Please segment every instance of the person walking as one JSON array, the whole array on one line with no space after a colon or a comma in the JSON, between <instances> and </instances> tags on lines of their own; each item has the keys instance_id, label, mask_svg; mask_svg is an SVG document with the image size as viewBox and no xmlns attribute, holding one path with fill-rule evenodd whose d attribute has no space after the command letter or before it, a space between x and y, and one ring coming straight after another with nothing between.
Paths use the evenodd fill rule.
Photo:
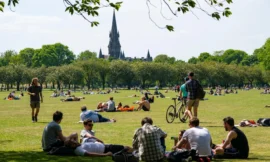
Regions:
<instances>
[{"instance_id":1,"label":"person walking","mask_svg":"<svg viewBox=\"0 0 270 162\"><path fill-rule=\"evenodd\" d=\"M32 81L31 85L28 89L28 93L30 96L30 106L32 110L32 122L37 122L38 120L38 115L40 108L40 101L42 104L43 100L42 92L42 88L43 87L39 86L38 82L38 78L33 78Z\"/></svg>"},{"instance_id":2,"label":"person walking","mask_svg":"<svg viewBox=\"0 0 270 162\"><path fill-rule=\"evenodd\" d=\"M190 119L194 118L193 117L197 117L198 115L198 114L199 98L198 99L196 95L197 91L198 87L199 89L198 81L194 79L193 80L194 74L193 72L190 72L188 75L189 80L186 83L186 91L188 92L187 99L187 108L185 114L189 116ZM193 106L193 116L192 115L191 110Z\"/></svg>"}]
</instances>

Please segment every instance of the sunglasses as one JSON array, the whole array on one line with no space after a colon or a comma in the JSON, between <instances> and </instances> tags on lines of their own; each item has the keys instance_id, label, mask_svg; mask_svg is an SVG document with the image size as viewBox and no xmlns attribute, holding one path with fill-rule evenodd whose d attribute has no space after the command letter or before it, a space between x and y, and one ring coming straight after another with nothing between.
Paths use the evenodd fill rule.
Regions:
<instances>
[{"instance_id":1,"label":"sunglasses","mask_svg":"<svg viewBox=\"0 0 270 162\"><path fill-rule=\"evenodd\" d=\"M88 124L88 126L93 126L93 124Z\"/></svg>"}]
</instances>

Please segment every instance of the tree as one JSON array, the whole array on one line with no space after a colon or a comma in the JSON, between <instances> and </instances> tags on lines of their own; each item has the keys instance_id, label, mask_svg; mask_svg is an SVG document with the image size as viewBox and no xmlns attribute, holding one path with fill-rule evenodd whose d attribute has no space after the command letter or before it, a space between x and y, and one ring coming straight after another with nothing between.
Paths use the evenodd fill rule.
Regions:
<instances>
[{"instance_id":1,"label":"tree","mask_svg":"<svg viewBox=\"0 0 270 162\"><path fill-rule=\"evenodd\" d=\"M166 63L173 64L175 62L175 58L174 57L170 57L165 54L159 54L161 55L157 55L154 59L154 62L159 63Z\"/></svg>"},{"instance_id":2,"label":"tree","mask_svg":"<svg viewBox=\"0 0 270 162\"><path fill-rule=\"evenodd\" d=\"M5 51L5 52L1 54L0 59L0 66L6 66L10 64L11 62L12 64L12 60L14 63L14 57L18 56L16 55L18 54L14 51L12 50L9 50Z\"/></svg>"},{"instance_id":3,"label":"tree","mask_svg":"<svg viewBox=\"0 0 270 162\"><path fill-rule=\"evenodd\" d=\"M254 51L254 53L255 51L257 55L259 60L264 68L266 69L264 70L270 70L270 63L269 65L270 59L270 38L268 38L265 43L262 47Z\"/></svg>"},{"instance_id":4,"label":"tree","mask_svg":"<svg viewBox=\"0 0 270 162\"><path fill-rule=\"evenodd\" d=\"M147 80L150 81L151 77L153 73L152 74L153 69L151 65L153 63L145 62L136 62L132 64L134 71L135 75L139 80L141 84L142 88L145 88L146 82Z\"/></svg>"},{"instance_id":5,"label":"tree","mask_svg":"<svg viewBox=\"0 0 270 162\"><path fill-rule=\"evenodd\" d=\"M47 67L52 66L62 66L60 65L70 64L75 58L75 56L72 51L69 50L68 47L60 43L55 43L57 44L49 45L43 45L41 49L36 51L33 57L33 66L35 67L39 67L43 65Z\"/></svg>"},{"instance_id":6,"label":"tree","mask_svg":"<svg viewBox=\"0 0 270 162\"><path fill-rule=\"evenodd\" d=\"M110 65L108 61L103 59L98 59L98 64L97 68L98 66L98 71L99 77L101 81L102 84L102 88L104 91L105 87L106 78L110 72Z\"/></svg>"},{"instance_id":7,"label":"tree","mask_svg":"<svg viewBox=\"0 0 270 162\"><path fill-rule=\"evenodd\" d=\"M198 58L199 63L200 62L203 62L211 59L211 55L209 53L205 52L204 52L200 54Z\"/></svg>"},{"instance_id":8,"label":"tree","mask_svg":"<svg viewBox=\"0 0 270 162\"><path fill-rule=\"evenodd\" d=\"M170 0L164 0L159 3L161 9L160 14L164 17L162 12L164 8L168 9L173 16L177 17L178 14L183 14L191 12L196 16L194 12L193 13L194 9L198 9L207 15L215 19L220 20L221 16L228 17L232 14L229 7L225 7L226 4L230 4L234 1L230 0L207 0L203 1L191 0L176 0L172 3L170 3ZM100 25L98 21L94 21L89 18L90 16L94 17L99 16L99 9L105 7L109 6L118 10L121 6L122 2L115 2L111 0L106 0L105 4L100 2L100 0L79 0L75 1L67 0L63 0L65 7L66 5L66 11L68 11L72 16L74 13L79 15L91 24L91 27ZM170 25L167 25L163 27L158 26L152 19L150 13L150 5L156 1L152 0L146 0L146 4L148 8L149 12L149 18L154 24L160 28L168 29L169 31L173 31L174 27ZM19 0L8 0L8 6L13 7L11 6L16 6L19 2ZM5 4L2 0L0 0L0 11L4 12L3 11ZM207 6L203 8L201 6Z\"/></svg>"},{"instance_id":9,"label":"tree","mask_svg":"<svg viewBox=\"0 0 270 162\"><path fill-rule=\"evenodd\" d=\"M64 84L68 85L69 90L71 88L71 84L75 85L74 86L74 90L76 86L76 85L81 84L83 81L83 70L79 67L72 65L64 65L60 67L62 68L61 69L62 79Z\"/></svg>"},{"instance_id":10,"label":"tree","mask_svg":"<svg viewBox=\"0 0 270 162\"><path fill-rule=\"evenodd\" d=\"M0 79L2 83L6 84L6 90L9 91L9 87L14 81L14 72L11 66L3 66L5 67L0 67L0 73L1 79Z\"/></svg>"},{"instance_id":11,"label":"tree","mask_svg":"<svg viewBox=\"0 0 270 162\"><path fill-rule=\"evenodd\" d=\"M88 60L93 58L97 58L97 54L94 52L92 52L88 50L81 52L78 57L77 60L81 61L84 60Z\"/></svg>"},{"instance_id":12,"label":"tree","mask_svg":"<svg viewBox=\"0 0 270 162\"><path fill-rule=\"evenodd\" d=\"M97 61L95 60L97 59L90 59L92 60L85 61L81 61L77 63L79 67L81 67L84 73L84 79L86 83L88 90L91 88L91 83L93 87L93 81L96 77L97 79L98 73L98 68L99 66Z\"/></svg>"},{"instance_id":13,"label":"tree","mask_svg":"<svg viewBox=\"0 0 270 162\"><path fill-rule=\"evenodd\" d=\"M128 89L130 89L132 81L134 78L135 77L134 72L130 63L122 60L113 60L110 65L110 75L109 77L112 83L114 84L118 84L127 85L128 87Z\"/></svg>"},{"instance_id":14,"label":"tree","mask_svg":"<svg viewBox=\"0 0 270 162\"><path fill-rule=\"evenodd\" d=\"M188 63L192 64L196 64L198 61L199 60L195 57L193 57L189 59L188 62Z\"/></svg>"},{"instance_id":15,"label":"tree","mask_svg":"<svg viewBox=\"0 0 270 162\"><path fill-rule=\"evenodd\" d=\"M239 64L244 58L248 56L249 55L245 52L240 50L238 50L229 49L225 51L221 57L222 58L222 62L224 62L228 64L235 63L235 64Z\"/></svg>"},{"instance_id":16,"label":"tree","mask_svg":"<svg viewBox=\"0 0 270 162\"><path fill-rule=\"evenodd\" d=\"M20 89L20 85L24 78L26 74L26 67L23 65L11 65L13 72L13 78L16 83L17 91L21 90Z\"/></svg>"},{"instance_id":17,"label":"tree","mask_svg":"<svg viewBox=\"0 0 270 162\"><path fill-rule=\"evenodd\" d=\"M19 58L19 63L22 64L26 65L26 67L31 67L32 65L32 59L35 53L35 50L32 48L26 48L20 51L18 56Z\"/></svg>"}]
</instances>

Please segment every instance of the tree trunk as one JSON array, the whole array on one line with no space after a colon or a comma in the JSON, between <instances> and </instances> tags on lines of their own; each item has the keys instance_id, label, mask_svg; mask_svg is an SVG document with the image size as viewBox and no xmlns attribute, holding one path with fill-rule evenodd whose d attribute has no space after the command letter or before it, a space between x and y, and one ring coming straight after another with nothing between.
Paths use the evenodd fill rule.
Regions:
<instances>
[{"instance_id":1,"label":"tree trunk","mask_svg":"<svg viewBox=\"0 0 270 162\"><path fill-rule=\"evenodd\" d=\"M17 91L20 91L20 82L16 82Z\"/></svg>"},{"instance_id":2,"label":"tree trunk","mask_svg":"<svg viewBox=\"0 0 270 162\"><path fill-rule=\"evenodd\" d=\"M69 82L68 87L69 90L71 86L71 85Z\"/></svg>"},{"instance_id":3,"label":"tree trunk","mask_svg":"<svg viewBox=\"0 0 270 162\"><path fill-rule=\"evenodd\" d=\"M60 83L61 82L57 81L57 89L60 90L61 88Z\"/></svg>"},{"instance_id":4,"label":"tree trunk","mask_svg":"<svg viewBox=\"0 0 270 162\"><path fill-rule=\"evenodd\" d=\"M9 84L6 84L6 90L9 91Z\"/></svg>"}]
</instances>

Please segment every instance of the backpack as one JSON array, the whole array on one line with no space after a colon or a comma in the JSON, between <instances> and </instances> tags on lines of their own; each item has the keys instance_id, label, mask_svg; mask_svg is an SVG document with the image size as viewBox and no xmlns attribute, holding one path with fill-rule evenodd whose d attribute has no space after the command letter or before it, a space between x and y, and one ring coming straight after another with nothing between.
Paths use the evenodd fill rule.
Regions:
<instances>
[{"instance_id":1,"label":"backpack","mask_svg":"<svg viewBox=\"0 0 270 162\"><path fill-rule=\"evenodd\" d=\"M204 98L206 93L203 89L203 88L200 83L196 80L197 85L198 85L196 93L196 98L201 99L203 99Z\"/></svg>"},{"instance_id":2,"label":"backpack","mask_svg":"<svg viewBox=\"0 0 270 162\"><path fill-rule=\"evenodd\" d=\"M270 126L270 118L259 118L257 122L259 124L262 126Z\"/></svg>"},{"instance_id":3,"label":"backpack","mask_svg":"<svg viewBox=\"0 0 270 162\"><path fill-rule=\"evenodd\" d=\"M116 162L139 162L139 159L136 157L131 153L127 152L127 150L125 149L122 150L113 154L112 156L112 160Z\"/></svg>"}]
</instances>

